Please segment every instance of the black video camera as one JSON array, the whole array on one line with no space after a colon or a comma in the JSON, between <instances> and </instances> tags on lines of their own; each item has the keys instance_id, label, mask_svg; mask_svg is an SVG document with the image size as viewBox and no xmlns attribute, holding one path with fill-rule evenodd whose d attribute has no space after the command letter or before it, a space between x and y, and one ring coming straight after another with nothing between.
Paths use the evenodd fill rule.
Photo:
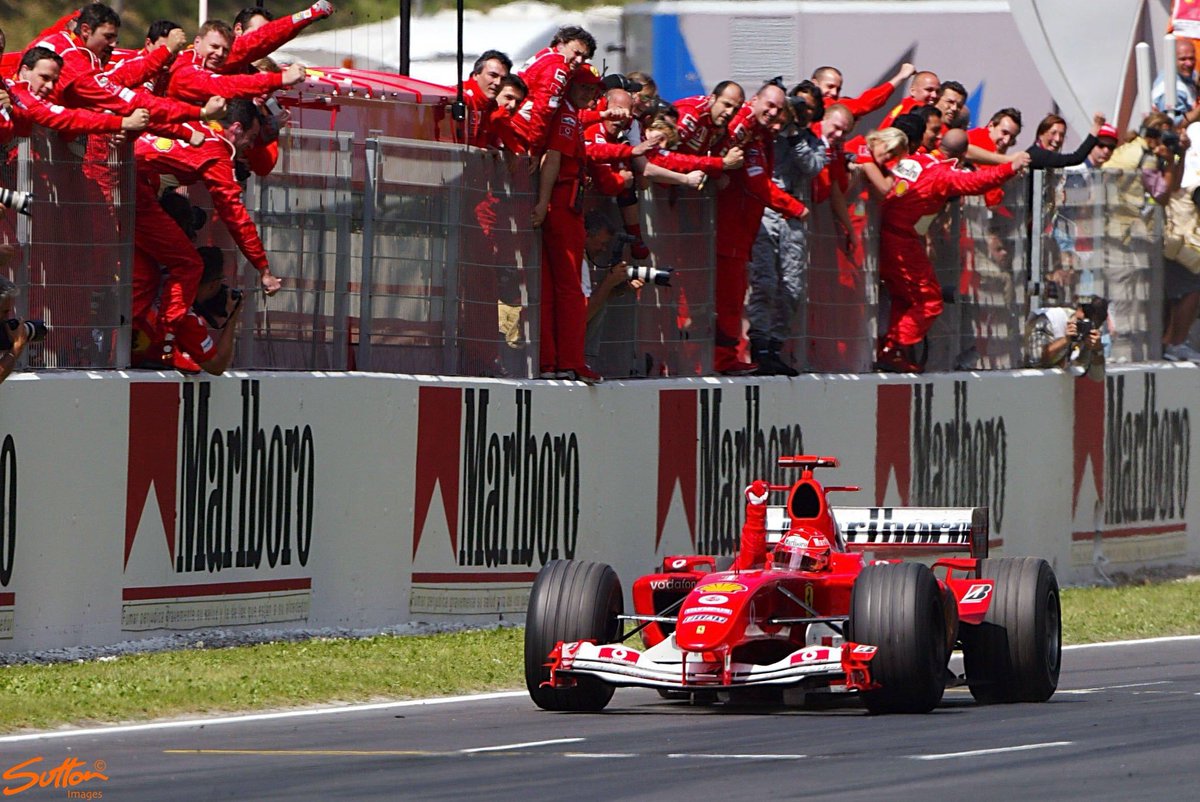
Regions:
<instances>
[{"instance_id":1,"label":"black video camera","mask_svg":"<svg viewBox=\"0 0 1200 802\"><path fill-rule=\"evenodd\" d=\"M1080 304L1080 309L1084 312L1084 317L1076 321L1076 329L1075 342L1082 342L1089 336L1092 331L1101 329L1108 317L1108 300L1097 296L1091 300Z\"/></svg>"},{"instance_id":2,"label":"black video camera","mask_svg":"<svg viewBox=\"0 0 1200 802\"><path fill-rule=\"evenodd\" d=\"M1172 129L1167 129L1162 132L1161 137L1161 142L1177 156L1182 156L1186 151L1181 145L1180 133Z\"/></svg>"},{"instance_id":3,"label":"black video camera","mask_svg":"<svg viewBox=\"0 0 1200 802\"><path fill-rule=\"evenodd\" d=\"M240 305L243 299L243 294L241 290L231 288L226 284L222 283L218 291L213 296L202 302L198 300L193 304L193 308L196 313L202 316L210 327L220 329L224 328L228 320ZM233 308L229 308L229 301L233 300Z\"/></svg>"},{"instance_id":4,"label":"black video camera","mask_svg":"<svg viewBox=\"0 0 1200 802\"><path fill-rule=\"evenodd\" d=\"M50 327L42 320L27 320L23 322L15 318L0 322L0 351L11 350L13 346L12 335L20 326L24 326L28 342L39 342L45 339Z\"/></svg>"}]
</instances>

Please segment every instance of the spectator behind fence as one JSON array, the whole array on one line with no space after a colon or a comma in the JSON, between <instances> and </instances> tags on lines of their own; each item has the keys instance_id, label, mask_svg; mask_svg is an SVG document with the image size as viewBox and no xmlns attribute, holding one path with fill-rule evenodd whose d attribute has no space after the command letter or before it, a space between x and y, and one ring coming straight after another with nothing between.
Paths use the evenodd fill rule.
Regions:
<instances>
[{"instance_id":1,"label":"spectator behind fence","mask_svg":"<svg viewBox=\"0 0 1200 802\"><path fill-rule=\"evenodd\" d=\"M231 289L224 281L225 257L220 248L203 246L195 249L204 266L194 303L171 330L173 343L167 340L168 330L164 326L156 304L148 314L135 320L131 359L131 367L157 369L172 367L168 362L171 347L179 348L191 356L198 369L215 376L223 373L230 366L235 350L237 329L242 307L242 293ZM209 328L219 331L214 340Z\"/></svg>"},{"instance_id":2,"label":"spectator behind fence","mask_svg":"<svg viewBox=\"0 0 1200 802\"><path fill-rule=\"evenodd\" d=\"M969 119L969 112L966 107L968 100L968 92L962 84L956 81L945 81L940 84L934 105L942 112L945 129L963 127L963 118Z\"/></svg>"},{"instance_id":3,"label":"spectator behind fence","mask_svg":"<svg viewBox=\"0 0 1200 802\"><path fill-rule=\"evenodd\" d=\"M1151 102L1155 109L1167 113L1175 124L1200 121L1200 109L1196 108L1198 95L1195 69L1196 65L1195 45L1191 39L1177 38L1175 44L1175 66L1176 72L1175 89L1176 95L1174 103L1169 103L1165 96L1165 74L1160 74L1154 83L1151 93Z\"/></svg>"},{"instance_id":4,"label":"spectator behind fence","mask_svg":"<svg viewBox=\"0 0 1200 802\"><path fill-rule=\"evenodd\" d=\"M45 336L46 328L42 321L26 321L17 316L15 310L15 300L19 295L19 288L7 278L0 276L0 383L11 374L29 342L40 340ZM0 267L4 266L12 258L13 252L11 246L6 246L0 252Z\"/></svg>"},{"instance_id":5,"label":"spectator behind fence","mask_svg":"<svg viewBox=\"0 0 1200 802\"><path fill-rule=\"evenodd\" d=\"M782 348L790 335L797 307L805 292L808 263L808 223L802 218L788 218L769 207L764 212L750 258L750 293L747 309L752 361L759 365L755 375L797 376L799 372L782 357ZM810 199L811 181L825 168L828 150L810 129L813 119L823 111L823 102L818 86L806 80L794 88L789 99L789 123L775 140L773 181L780 189L804 203Z\"/></svg>"},{"instance_id":6,"label":"spectator behind fence","mask_svg":"<svg viewBox=\"0 0 1200 802\"><path fill-rule=\"evenodd\" d=\"M598 210L593 210L585 216L585 251L582 275L582 288L587 301L587 316L585 356L594 365L599 356L599 349L607 303L611 298L622 295L631 290L639 290L644 284L643 280L630 278L627 264L622 257L622 252L628 241L628 235L618 235L617 228L605 212Z\"/></svg>"},{"instance_id":7,"label":"spectator behind fence","mask_svg":"<svg viewBox=\"0 0 1200 802\"><path fill-rule=\"evenodd\" d=\"M679 111L678 127L680 141L679 152L702 156L715 155L723 151L728 127L735 114L743 106L745 98L743 87L732 81L722 81L716 85L710 95L689 97L676 101L674 105Z\"/></svg>"},{"instance_id":8,"label":"spectator behind fence","mask_svg":"<svg viewBox=\"0 0 1200 802\"><path fill-rule=\"evenodd\" d=\"M1147 241L1150 237L1149 213L1155 205L1168 206L1172 194L1180 187L1182 178L1181 159L1184 144L1173 127L1170 115L1155 111L1146 117L1137 136L1114 150L1112 156L1104 165L1105 170L1119 171L1110 183L1116 188L1106 200L1108 239L1119 243L1119 247L1109 249L1106 271L1109 296L1114 299L1110 310L1114 327L1120 332L1145 333L1151 323L1141 309L1145 302L1138 301L1137 288L1149 266L1145 261L1146 256L1129 247L1130 243Z\"/></svg>"},{"instance_id":9,"label":"spectator behind fence","mask_svg":"<svg viewBox=\"0 0 1200 802\"><path fill-rule=\"evenodd\" d=\"M1036 130L1035 143L1028 149L1031 159L1031 169L1040 169L1070 167L1083 163L1090 156L1098 141L1098 137L1106 122L1105 116L1098 112L1093 115L1093 125L1088 135L1073 153L1066 154L1060 153L1068 125L1063 118L1056 114L1049 114L1040 122Z\"/></svg>"},{"instance_id":10,"label":"spectator behind fence","mask_svg":"<svg viewBox=\"0 0 1200 802\"><path fill-rule=\"evenodd\" d=\"M1071 368L1095 381L1103 381L1105 361L1101 335L1107 320L1108 301L1099 297L1081 298L1075 308L1063 307L1048 307L1035 310L1028 321L1026 340L1028 366L1038 368Z\"/></svg>"},{"instance_id":11,"label":"spectator behind fence","mask_svg":"<svg viewBox=\"0 0 1200 802\"><path fill-rule=\"evenodd\" d=\"M991 118L986 126L972 129L967 132L969 144L967 155L968 160L975 164L991 165L1002 164L1013 159L1008 154L1009 149L1014 145L1023 127L1022 116L1019 110L1010 107L999 110Z\"/></svg>"}]
</instances>

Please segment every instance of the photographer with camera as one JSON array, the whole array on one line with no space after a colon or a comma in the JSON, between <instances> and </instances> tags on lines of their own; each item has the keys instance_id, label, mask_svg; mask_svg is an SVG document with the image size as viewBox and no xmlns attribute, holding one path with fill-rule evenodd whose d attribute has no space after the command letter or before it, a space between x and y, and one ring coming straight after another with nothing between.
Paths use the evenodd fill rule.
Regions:
<instances>
[{"instance_id":1,"label":"photographer with camera","mask_svg":"<svg viewBox=\"0 0 1200 802\"><path fill-rule=\"evenodd\" d=\"M136 368L165 369L174 368L186 373L197 373L201 370L213 376L221 375L231 363L235 351L237 327L242 307L243 293L230 288L224 281L225 257L218 247L204 246L196 249L203 264L203 271L194 304L173 328L173 348L184 353L194 360L195 368L187 371L168 348L167 329L157 307L152 308L148 314L134 321L134 342L131 354L131 366ZM215 342L209 328L219 330Z\"/></svg>"},{"instance_id":2,"label":"photographer with camera","mask_svg":"<svg viewBox=\"0 0 1200 802\"><path fill-rule=\"evenodd\" d=\"M625 249L634 241L632 236L618 231L616 226L602 210L592 210L585 215L585 234L582 291L587 300L587 319L585 339L585 357L593 364L599 354L600 334L602 330L606 305L612 297L621 295L631 290L636 291L644 286L645 280L630 271L653 269L630 267L624 259Z\"/></svg>"},{"instance_id":3,"label":"photographer with camera","mask_svg":"<svg viewBox=\"0 0 1200 802\"><path fill-rule=\"evenodd\" d=\"M19 288L6 278L0 276L0 382L4 381L13 371L27 345L45 339L47 328L43 321L22 320L14 314L14 300L19 294Z\"/></svg>"},{"instance_id":4,"label":"photographer with camera","mask_svg":"<svg viewBox=\"0 0 1200 802\"><path fill-rule=\"evenodd\" d=\"M1027 331L1027 365L1036 368L1074 368L1081 374L1096 381L1103 381L1105 360L1101 334L1108 320L1108 301L1097 296L1080 298L1074 308L1053 306L1039 309L1030 318Z\"/></svg>"}]
</instances>

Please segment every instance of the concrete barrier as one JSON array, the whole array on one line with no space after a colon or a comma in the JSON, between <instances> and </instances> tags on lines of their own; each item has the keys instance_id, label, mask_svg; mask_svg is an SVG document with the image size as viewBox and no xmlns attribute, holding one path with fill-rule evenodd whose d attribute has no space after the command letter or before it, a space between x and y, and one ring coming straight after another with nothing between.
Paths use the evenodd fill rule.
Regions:
<instances>
[{"instance_id":1,"label":"concrete barrier","mask_svg":"<svg viewBox=\"0 0 1200 802\"><path fill-rule=\"evenodd\" d=\"M1200 370L1188 364L1112 368L1103 384L1054 372L1022 371L901 377L873 375L751 380L684 379L584 385L368 374L246 373L209 380L117 372L14 375L0 393L0 652L104 644L176 630L215 627L378 627L441 617L483 622L522 615L529 585L540 566L554 558L600 559L614 565L627 584L670 554L731 552L736 546L745 484L758 477L787 481L775 458L801 452L836 455L842 464L829 481L863 487L837 500L846 505L988 506L993 554L1045 556L1066 583L1092 583L1105 571L1200 562L1200 525L1188 506L1193 459L1190 414L1200 398Z\"/></svg>"}]
</instances>

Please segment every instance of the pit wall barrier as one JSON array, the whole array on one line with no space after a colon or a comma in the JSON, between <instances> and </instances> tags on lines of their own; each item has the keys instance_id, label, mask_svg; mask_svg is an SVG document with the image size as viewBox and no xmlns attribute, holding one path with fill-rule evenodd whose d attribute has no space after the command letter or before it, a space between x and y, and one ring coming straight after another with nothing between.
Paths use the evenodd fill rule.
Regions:
<instances>
[{"instance_id":1,"label":"pit wall barrier","mask_svg":"<svg viewBox=\"0 0 1200 802\"><path fill-rule=\"evenodd\" d=\"M414 620L454 619L484 624L521 618L536 570L555 557L600 560L614 564L626 587L669 554L733 552L743 517L742 488L756 477L787 481L775 457L802 452L837 455L843 467L823 474L829 483L862 485L861 493L838 495L842 505L989 506L992 554L1044 556L1065 583L1095 583L1105 573L1198 562L1200 527L1189 481L1196 464L1189 418L1200 397L1200 368L1157 364L1111 368L1104 384L1058 372L1008 371L903 377L875 375L746 380L671 379L586 386L570 383L443 379L377 374L244 373L212 380L114 372L54 372L12 376L0 394L0 652L106 644L178 630L238 626L305 629L382 627Z\"/></svg>"}]
</instances>

